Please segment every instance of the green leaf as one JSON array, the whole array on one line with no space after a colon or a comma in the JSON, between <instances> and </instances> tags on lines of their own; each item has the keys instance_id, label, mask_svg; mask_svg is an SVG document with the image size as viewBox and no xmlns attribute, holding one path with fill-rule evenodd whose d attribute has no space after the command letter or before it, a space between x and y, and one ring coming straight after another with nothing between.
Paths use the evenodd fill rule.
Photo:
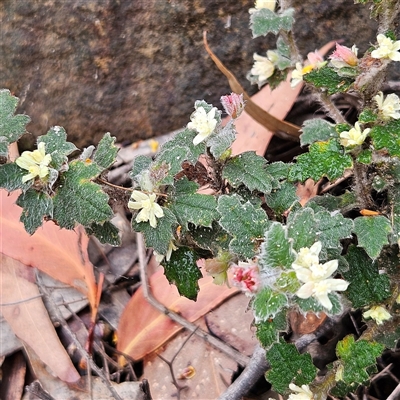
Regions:
<instances>
[{"instance_id":1,"label":"green leaf","mask_svg":"<svg viewBox=\"0 0 400 400\"><path fill-rule=\"evenodd\" d=\"M384 125L376 125L371 128L370 135L372 139L374 147L378 150L385 149L388 151L391 156L395 156L400 157L400 120L394 120Z\"/></svg>"},{"instance_id":2,"label":"green leaf","mask_svg":"<svg viewBox=\"0 0 400 400\"><path fill-rule=\"evenodd\" d=\"M388 195L391 206L391 212L390 219L392 227L392 234L390 240L391 244L398 244L400 240L400 201L399 203L400 195L400 185L396 184L392 186L394 187L390 187L388 191ZM0 177L1 175L1 169L0 171ZM1 178L0 181L1 184Z\"/></svg>"},{"instance_id":3,"label":"green leaf","mask_svg":"<svg viewBox=\"0 0 400 400\"><path fill-rule=\"evenodd\" d=\"M3 88L0 92L0 156L8 157L8 145L18 140L26 131L26 125L30 122L30 118L25 115L14 115L19 99L11 95L10 91Z\"/></svg>"},{"instance_id":4,"label":"green leaf","mask_svg":"<svg viewBox=\"0 0 400 400\"><path fill-rule=\"evenodd\" d=\"M73 229L77 223L88 226L95 222L101 224L109 219L114 215L108 203L108 198L107 194L103 192L100 186L91 181L100 174L101 169L96 163L86 163L78 160L70 163L69 168L62 176L60 185L54 198L54 218L60 226L69 229Z\"/></svg>"},{"instance_id":5,"label":"green leaf","mask_svg":"<svg viewBox=\"0 0 400 400\"><path fill-rule=\"evenodd\" d=\"M279 186L282 186L278 189L273 189L270 194L265 196L265 200L268 206L273 210L274 210L277 215L281 215L292 206L296 202L298 201L298 197L296 194L296 187L292 183L284 182Z\"/></svg>"},{"instance_id":6,"label":"green leaf","mask_svg":"<svg viewBox=\"0 0 400 400\"><path fill-rule=\"evenodd\" d=\"M22 181L23 176L29 172L21 168L14 163L7 163L9 164L0 165L0 187L4 188L9 192L19 189L23 191L28 190L32 184L32 180L24 183Z\"/></svg>"},{"instance_id":7,"label":"green leaf","mask_svg":"<svg viewBox=\"0 0 400 400\"><path fill-rule=\"evenodd\" d=\"M316 238L315 219L314 212L310 207L305 207L300 209L293 213L290 213L287 223L288 236L292 241L293 250L298 251L304 247L310 247L316 242Z\"/></svg>"},{"instance_id":8,"label":"green leaf","mask_svg":"<svg viewBox=\"0 0 400 400\"><path fill-rule=\"evenodd\" d=\"M256 335L262 346L266 349L270 348L274 343L279 343L279 333L287 330L287 320L286 311L282 311L277 313L274 319L270 319L266 321L255 324L256 328Z\"/></svg>"},{"instance_id":9,"label":"green leaf","mask_svg":"<svg viewBox=\"0 0 400 400\"><path fill-rule=\"evenodd\" d=\"M360 163L369 165L372 161L372 150L368 149L366 149L362 151L357 155L357 161Z\"/></svg>"},{"instance_id":10,"label":"green leaf","mask_svg":"<svg viewBox=\"0 0 400 400\"><path fill-rule=\"evenodd\" d=\"M278 162L274 162L266 165L265 169L267 172L272 178L272 185L273 189L277 189L281 186L280 181L287 179L289 171L292 165L291 163L286 163L279 161Z\"/></svg>"},{"instance_id":11,"label":"green leaf","mask_svg":"<svg viewBox=\"0 0 400 400\"><path fill-rule=\"evenodd\" d=\"M196 193L198 186L195 182L190 181L185 177L177 181L175 185L174 196L171 196L173 201L167 205L175 214L179 222L179 224L187 228L189 222L190 222L197 226L201 225L202 226L211 227L212 222L219 217L216 207L218 206L214 196Z\"/></svg>"},{"instance_id":12,"label":"green leaf","mask_svg":"<svg viewBox=\"0 0 400 400\"><path fill-rule=\"evenodd\" d=\"M245 258L249 259L253 258L258 248L258 241L263 238L265 229L269 226L269 222L265 213L261 208L257 208L249 202L242 204L239 196L234 194L230 196L226 195L222 195L218 200L218 205L217 209L221 216L219 223L233 238L230 243L230 247L231 251Z\"/></svg>"},{"instance_id":13,"label":"green leaf","mask_svg":"<svg viewBox=\"0 0 400 400\"><path fill-rule=\"evenodd\" d=\"M170 283L176 285L180 294L192 300L196 301L199 289L198 280L203 277L195 262L200 258L193 250L186 247L182 247L171 253L170 261L163 263L165 275Z\"/></svg>"},{"instance_id":14,"label":"green leaf","mask_svg":"<svg viewBox=\"0 0 400 400\"><path fill-rule=\"evenodd\" d=\"M358 207L357 199L355 193L347 191L345 193L339 196L335 196L328 194L321 196L317 196L313 198L308 202L307 201L307 206L313 208L314 204L322 207L326 209L331 212L339 210L346 211Z\"/></svg>"},{"instance_id":15,"label":"green leaf","mask_svg":"<svg viewBox=\"0 0 400 400\"><path fill-rule=\"evenodd\" d=\"M287 306L288 300L285 294L273 291L270 287L264 287L256 294L252 301L252 307L256 323L264 322L271 318L274 318L277 313Z\"/></svg>"},{"instance_id":16,"label":"green leaf","mask_svg":"<svg viewBox=\"0 0 400 400\"><path fill-rule=\"evenodd\" d=\"M350 282L347 291L345 293L352 303L354 308L358 308L376 303L377 304L381 303L390 296L391 292L390 287L390 278L385 274L380 274L377 266L361 248L357 248L354 246L350 246L345 257L350 266L349 270L342 273L346 281Z\"/></svg>"},{"instance_id":17,"label":"green leaf","mask_svg":"<svg viewBox=\"0 0 400 400\"><path fill-rule=\"evenodd\" d=\"M138 232L142 232L144 236L146 247L152 248L158 253L164 255L167 253L169 246L170 241L174 239L174 234L178 225L175 215L167 208L163 208L164 213L163 217L157 219L157 228L152 228L148 222L143 222L137 223L133 217L132 220L132 227L134 231Z\"/></svg>"},{"instance_id":18,"label":"green leaf","mask_svg":"<svg viewBox=\"0 0 400 400\"><path fill-rule=\"evenodd\" d=\"M358 245L359 247L363 247L367 253L372 259L376 259L379 255L384 245L389 244L388 235L391 230L391 225L389 220L386 217L378 215L380 216L363 216L355 218L353 232L357 235Z\"/></svg>"},{"instance_id":19,"label":"green leaf","mask_svg":"<svg viewBox=\"0 0 400 400\"><path fill-rule=\"evenodd\" d=\"M227 149L231 147L232 143L236 140L236 133L234 125L232 120L216 134L211 136L206 140L207 144L210 148L210 151L215 158L218 159L222 156Z\"/></svg>"},{"instance_id":20,"label":"green leaf","mask_svg":"<svg viewBox=\"0 0 400 400\"><path fill-rule=\"evenodd\" d=\"M369 375L366 369L376 365L376 358L379 357L384 349L383 345L378 343L365 340L360 340L356 341L352 335L348 335L341 341L337 344L336 351L337 355L343 366L343 370L342 379L345 383L350 384L355 382L361 384L365 382L369 379Z\"/></svg>"},{"instance_id":21,"label":"green leaf","mask_svg":"<svg viewBox=\"0 0 400 400\"><path fill-rule=\"evenodd\" d=\"M20 219L24 224L25 229L29 234L33 234L37 229L43 222L43 218L48 216L51 217L53 216L53 205L52 198L48 195L42 192L37 191L30 188L29 190L19 196L16 202L16 204L23 208L22 213Z\"/></svg>"},{"instance_id":22,"label":"green leaf","mask_svg":"<svg viewBox=\"0 0 400 400\"><path fill-rule=\"evenodd\" d=\"M109 132L107 132L100 141L96 151L93 158L93 161L100 166L104 170L109 168L116 160L116 156L119 149L114 145L116 138L111 136Z\"/></svg>"},{"instance_id":23,"label":"green leaf","mask_svg":"<svg viewBox=\"0 0 400 400\"><path fill-rule=\"evenodd\" d=\"M311 177L315 181L316 181L325 176L330 180L334 180L342 176L346 168L352 167L352 161L351 156L347 154L343 154L343 150L336 139L332 139L326 142L317 142L310 145L309 152L301 155L297 157L297 161L290 170L288 179L291 181L300 181L302 182Z\"/></svg>"},{"instance_id":24,"label":"green leaf","mask_svg":"<svg viewBox=\"0 0 400 400\"><path fill-rule=\"evenodd\" d=\"M389 321L385 321L385 324L381 326L377 326L378 333L374 334L374 339L379 343L385 346L385 347L394 351L396 350L397 344L400 338L400 317L397 315L393 315Z\"/></svg>"},{"instance_id":25,"label":"green leaf","mask_svg":"<svg viewBox=\"0 0 400 400\"><path fill-rule=\"evenodd\" d=\"M134 159L132 168L129 174L132 179L135 179L140 173L149 168L152 163L152 161L151 157L143 155L139 155Z\"/></svg>"},{"instance_id":26,"label":"green leaf","mask_svg":"<svg viewBox=\"0 0 400 400\"><path fill-rule=\"evenodd\" d=\"M107 221L102 224L93 223L89 226L84 228L88 235L92 235L96 237L100 242L105 244L107 243L113 246L119 246L121 243L119 232L118 228L109 221Z\"/></svg>"},{"instance_id":27,"label":"green leaf","mask_svg":"<svg viewBox=\"0 0 400 400\"><path fill-rule=\"evenodd\" d=\"M273 269L275 268L290 269L295 258L294 254L291 248L291 244L287 236L287 230L278 222L273 222L265 233L264 241L261 246L261 253L259 263L262 268L261 271L265 269Z\"/></svg>"},{"instance_id":28,"label":"green leaf","mask_svg":"<svg viewBox=\"0 0 400 400\"><path fill-rule=\"evenodd\" d=\"M248 152L245 152L228 160L223 170L223 178L228 180L231 185L236 188L242 184L243 184L251 191L257 190L266 194L271 192L272 186L272 176L265 171L266 161L264 157L259 156L253 151Z\"/></svg>"},{"instance_id":29,"label":"green leaf","mask_svg":"<svg viewBox=\"0 0 400 400\"><path fill-rule=\"evenodd\" d=\"M253 38L261 36L265 36L271 32L275 34L278 34L280 30L291 31L294 20L293 16L294 14L294 9L292 8L286 9L282 14L278 14L266 8L262 8L251 14L250 19L250 25L253 34Z\"/></svg>"},{"instance_id":30,"label":"green leaf","mask_svg":"<svg viewBox=\"0 0 400 400\"><path fill-rule=\"evenodd\" d=\"M329 315L337 315L342 314L343 310L341 298L339 294L335 292L331 292L328 296L332 304L332 309L330 310L327 309L320 304L319 301L312 297L306 299L302 299L297 297L294 298L295 302L299 307L302 312L305 313L309 312L318 313L322 311Z\"/></svg>"},{"instance_id":31,"label":"green leaf","mask_svg":"<svg viewBox=\"0 0 400 400\"><path fill-rule=\"evenodd\" d=\"M197 227L189 225L189 231L196 245L203 249L210 250L215 257L217 255L220 249L228 251L229 249L229 243L232 239L231 235L230 235L215 221L214 221L211 228L209 227L197 226Z\"/></svg>"},{"instance_id":32,"label":"green leaf","mask_svg":"<svg viewBox=\"0 0 400 400\"><path fill-rule=\"evenodd\" d=\"M302 133L300 137L300 142L301 146L313 143L319 141L327 141L338 136L334 125L325 120L317 118L317 119L306 120L303 125L302 129Z\"/></svg>"},{"instance_id":33,"label":"green leaf","mask_svg":"<svg viewBox=\"0 0 400 400\"><path fill-rule=\"evenodd\" d=\"M358 116L358 121L363 124L364 124L376 121L377 119L377 115L370 109L365 108Z\"/></svg>"},{"instance_id":34,"label":"green leaf","mask_svg":"<svg viewBox=\"0 0 400 400\"><path fill-rule=\"evenodd\" d=\"M290 383L293 383L299 386L311 383L315 379L317 372L317 368L313 365L310 353L300 354L295 345L283 342L274 344L267 353L267 358L271 366L271 370L266 373L266 378L272 385L274 390L278 391L280 393L286 392Z\"/></svg>"},{"instance_id":35,"label":"green leaf","mask_svg":"<svg viewBox=\"0 0 400 400\"><path fill-rule=\"evenodd\" d=\"M38 143L45 142L45 150L46 154L50 154L52 159L50 165L58 171L60 170L62 165L68 161L67 156L77 149L75 145L71 143L66 141L67 135L65 129L62 127L56 126L50 128L46 135L38 137Z\"/></svg>"},{"instance_id":36,"label":"green leaf","mask_svg":"<svg viewBox=\"0 0 400 400\"><path fill-rule=\"evenodd\" d=\"M316 88L322 88L326 91L328 95L332 95L339 92L343 93L347 91L351 86L354 81L351 77L344 77L340 76L334 69L328 66L323 67L318 69L317 68L308 73L303 76L303 79L305 82L313 84Z\"/></svg>"}]
</instances>

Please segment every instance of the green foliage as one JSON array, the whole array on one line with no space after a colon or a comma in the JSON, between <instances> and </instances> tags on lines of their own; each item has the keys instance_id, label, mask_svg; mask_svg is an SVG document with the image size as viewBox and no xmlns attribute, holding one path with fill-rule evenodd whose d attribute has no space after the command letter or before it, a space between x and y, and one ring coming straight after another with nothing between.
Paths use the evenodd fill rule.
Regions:
<instances>
[{"instance_id":1,"label":"green foliage","mask_svg":"<svg viewBox=\"0 0 400 400\"><path fill-rule=\"evenodd\" d=\"M210 147L210 151L213 156L218 160L224 153L230 147L234 141L236 137L236 133L234 129L234 124L232 120L223 128L216 134L211 136L207 141L208 146Z\"/></svg>"},{"instance_id":2,"label":"green foliage","mask_svg":"<svg viewBox=\"0 0 400 400\"><path fill-rule=\"evenodd\" d=\"M93 158L93 161L105 170L106 169L110 168L115 161L118 150L114 143L115 143L116 137L111 137L110 133L106 133L100 141L96 151Z\"/></svg>"},{"instance_id":3,"label":"green foliage","mask_svg":"<svg viewBox=\"0 0 400 400\"><path fill-rule=\"evenodd\" d=\"M295 346L295 345L282 342L273 344L269 351L267 353L267 358L271 366L271 370L266 373L266 378L272 385L274 390L278 391L280 393L286 392L290 383L294 383L298 386L311 383L317 374L317 369L313 364L310 354L300 354Z\"/></svg>"},{"instance_id":4,"label":"green foliage","mask_svg":"<svg viewBox=\"0 0 400 400\"><path fill-rule=\"evenodd\" d=\"M30 122L30 118L25 115L14 115L18 104L18 98L12 96L9 90L2 89L0 92L0 156L8 157L8 145L18 140L26 131L26 125Z\"/></svg>"},{"instance_id":5,"label":"green foliage","mask_svg":"<svg viewBox=\"0 0 400 400\"><path fill-rule=\"evenodd\" d=\"M294 14L294 9L290 8L286 10L282 13L278 14L266 8L262 8L251 14L250 19L250 25L253 34L253 38L261 36L265 36L271 32L275 34L278 34L280 30L288 31L291 30L294 20L293 16Z\"/></svg>"},{"instance_id":6,"label":"green foliage","mask_svg":"<svg viewBox=\"0 0 400 400\"><path fill-rule=\"evenodd\" d=\"M256 335L262 346L266 349L270 348L273 344L279 342L279 333L287 330L287 315L286 311L282 311L276 314L275 318L271 319L255 324L256 330Z\"/></svg>"},{"instance_id":7,"label":"green foliage","mask_svg":"<svg viewBox=\"0 0 400 400\"><path fill-rule=\"evenodd\" d=\"M302 133L300 137L300 142L301 146L313 143L319 141L327 141L338 136L334 125L325 120L317 118L305 121L302 128Z\"/></svg>"},{"instance_id":8,"label":"green foliage","mask_svg":"<svg viewBox=\"0 0 400 400\"><path fill-rule=\"evenodd\" d=\"M361 151L357 156L357 162L364 164L370 164L372 160L372 151L369 149L368 149Z\"/></svg>"},{"instance_id":9,"label":"green foliage","mask_svg":"<svg viewBox=\"0 0 400 400\"><path fill-rule=\"evenodd\" d=\"M255 296L252 301L252 306L256 322L264 322L271 318L274 318L277 313L287 306L288 302L286 295L275 291L268 287L263 287Z\"/></svg>"},{"instance_id":10,"label":"green foliage","mask_svg":"<svg viewBox=\"0 0 400 400\"><path fill-rule=\"evenodd\" d=\"M229 246L231 251L245 258L251 259L257 250L258 241L263 238L265 230L269 224L266 214L261 208L257 208L248 201L243 204L241 202L241 198L237 195L228 196L228 195L219 196L217 209L221 216L219 223L233 238Z\"/></svg>"},{"instance_id":11,"label":"green foliage","mask_svg":"<svg viewBox=\"0 0 400 400\"><path fill-rule=\"evenodd\" d=\"M376 303L381 303L390 296L390 281L388 275L379 273L377 266L362 249L350 246L345 257L351 267L347 272L343 272L344 277L350 284L346 292L347 296L356 308L365 306Z\"/></svg>"},{"instance_id":12,"label":"green foliage","mask_svg":"<svg viewBox=\"0 0 400 400\"><path fill-rule=\"evenodd\" d=\"M309 152L301 155L297 157L297 161L290 170L288 179L291 181L300 181L302 182L311 177L315 181L317 181L324 176L331 180L337 179L343 175L345 169L352 167L352 160L349 154L343 154L340 145L336 139L332 139L325 142L316 142L310 145Z\"/></svg>"},{"instance_id":13,"label":"green foliage","mask_svg":"<svg viewBox=\"0 0 400 400\"><path fill-rule=\"evenodd\" d=\"M288 182L283 182L280 186L280 190L272 190L270 194L266 195L265 200L267 204L277 215L281 215L298 201L298 197L296 194L296 187Z\"/></svg>"},{"instance_id":14,"label":"green foliage","mask_svg":"<svg viewBox=\"0 0 400 400\"><path fill-rule=\"evenodd\" d=\"M94 222L101 224L110 219L113 215L112 211L108 203L108 196L102 191L101 187L92 181L95 178L100 174L101 169L98 165L91 162L84 162L77 160L69 163L69 170L63 174L60 185L54 198L54 217L62 228L73 229L78 222L84 226L89 226Z\"/></svg>"},{"instance_id":15,"label":"green foliage","mask_svg":"<svg viewBox=\"0 0 400 400\"><path fill-rule=\"evenodd\" d=\"M391 225L389 220L383 216L362 216L354 219L354 228L353 232L357 235L358 246L363 247L368 255L373 259L378 257L384 245L388 244L388 235L391 230Z\"/></svg>"},{"instance_id":16,"label":"green foliage","mask_svg":"<svg viewBox=\"0 0 400 400\"><path fill-rule=\"evenodd\" d=\"M255 152L250 151L241 154L230 159L226 164L223 170L223 178L228 180L231 185L236 188L242 184L243 184L251 191L257 190L266 194L270 193L272 187L271 183L273 179L265 169L266 163L265 158L255 154Z\"/></svg>"},{"instance_id":17,"label":"green foliage","mask_svg":"<svg viewBox=\"0 0 400 400\"><path fill-rule=\"evenodd\" d=\"M103 224L93 223L89 226L85 228L87 234L95 236L100 242L105 244L107 243L113 246L119 246L121 243L119 232L118 228L109 221L105 221Z\"/></svg>"},{"instance_id":18,"label":"green foliage","mask_svg":"<svg viewBox=\"0 0 400 400\"><path fill-rule=\"evenodd\" d=\"M165 274L169 282L176 285L180 294L192 300L196 301L199 288L198 281L202 276L201 272L195 263L199 257L192 249L185 247L181 247L172 253L169 261L163 263Z\"/></svg>"},{"instance_id":19,"label":"green foliage","mask_svg":"<svg viewBox=\"0 0 400 400\"><path fill-rule=\"evenodd\" d=\"M371 128L370 135L372 139L374 147L378 150L385 149L388 151L391 156L395 156L400 157L400 138L399 134L400 130L400 120L393 120L384 125L376 125Z\"/></svg>"},{"instance_id":20,"label":"green foliage","mask_svg":"<svg viewBox=\"0 0 400 400\"><path fill-rule=\"evenodd\" d=\"M32 189L30 189L23 193L19 196L16 203L23 209L21 215L20 219L24 224L25 229L29 234L33 234L37 229L43 222L43 218L48 216L51 217L53 216L53 203L51 197L43 192L39 192Z\"/></svg>"},{"instance_id":21,"label":"green foliage","mask_svg":"<svg viewBox=\"0 0 400 400\"><path fill-rule=\"evenodd\" d=\"M351 86L354 80L350 77L346 77L340 76L336 70L328 66L323 67L318 69L314 69L310 72L303 76L303 80L308 83L312 83L315 87L320 88L327 92L328 95L332 95L336 93L342 92L346 92Z\"/></svg>"},{"instance_id":22,"label":"green foliage","mask_svg":"<svg viewBox=\"0 0 400 400\"><path fill-rule=\"evenodd\" d=\"M372 122L375 122L377 119L377 115L371 110L366 108L359 114L358 119L359 122L364 124Z\"/></svg>"},{"instance_id":23,"label":"green foliage","mask_svg":"<svg viewBox=\"0 0 400 400\"><path fill-rule=\"evenodd\" d=\"M9 192L19 189L25 191L29 189L31 185L31 182L22 183L22 179L25 174L26 176L27 171L21 168L14 163L7 163L9 164L0 165L0 187L5 188Z\"/></svg>"},{"instance_id":24,"label":"green foliage","mask_svg":"<svg viewBox=\"0 0 400 400\"><path fill-rule=\"evenodd\" d=\"M352 335L349 335L337 344L336 351L338 357L343 367L343 371L341 375L343 381L347 384L357 383L361 384L365 382L369 379L369 374L367 371L371 366L375 366L377 357L380 356L384 348L383 344L361 340L356 341Z\"/></svg>"},{"instance_id":25,"label":"green foliage","mask_svg":"<svg viewBox=\"0 0 400 400\"><path fill-rule=\"evenodd\" d=\"M190 222L197 226L199 225L207 227L211 227L213 220L217 218L219 215L216 209L217 204L214 196L201 194L197 194L198 185L194 182L188 181L186 177L176 182L174 192L173 201L168 204L168 206L175 214L178 220L179 224L187 228L189 222Z\"/></svg>"},{"instance_id":26,"label":"green foliage","mask_svg":"<svg viewBox=\"0 0 400 400\"><path fill-rule=\"evenodd\" d=\"M315 298L311 297L307 299L303 299L296 297L295 302L299 307L302 312L306 313L310 311L314 313L318 313L322 311L329 315L337 315L343 313L343 308L341 298L337 293L333 292L334 293L327 294L332 304L332 308L333 309L329 310L322 306Z\"/></svg>"}]
</instances>

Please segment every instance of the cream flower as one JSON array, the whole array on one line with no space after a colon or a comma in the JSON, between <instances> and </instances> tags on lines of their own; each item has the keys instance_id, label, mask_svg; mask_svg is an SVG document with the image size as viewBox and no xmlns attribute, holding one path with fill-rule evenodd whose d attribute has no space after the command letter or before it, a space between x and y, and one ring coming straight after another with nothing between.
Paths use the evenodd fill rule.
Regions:
<instances>
[{"instance_id":1,"label":"cream flower","mask_svg":"<svg viewBox=\"0 0 400 400\"><path fill-rule=\"evenodd\" d=\"M50 154L45 154L45 143L41 141L38 145L38 149L33 151L24 151L20 157L15 160L16 164L21 168L29 171L30 172L22 177L22 182L24 183L28 181L37 177L41 179L46 178L49 174L49 170L48 165L52 160Z\"/></svg>"},{"instance_id":2,"label":"cream flower","mask_svg":"<svg viewBox=\"0 0 400 400\"><path fill-rule=\"evenodd\" d=\"M400 119L400 99L396 94L392 93L387 95L385 99L383 93L380 91L374 98L378 106L382 118L387 120L391 118L396 119Z\"/></svg>"},{"instance_id":3,"label":"cream flower","mask_svg":"<svg viewBox=\"0 0 400 400\"><path fill-rule=\"evenodd\" d=\"M135 210L141 210L138 214L135 219L137 223L143 222L150 221L150 226L156 229L157 223L157 219L155 218L160 218L164 216L164 213L160 205L156 203L156 195L153 193L149 195L139 191L135 190L131 193L131 198L128 203L128 208ZM133 201L133 199L137 201Z\"/></svg>"},{"instance_id":4,"label":"cream flower","mask_svg":"<svg viewBox=\"0 0 400 400\"><path fill-rule=\"evenodd\" d=\"M290 385L289 383L289 389L296 393L289 395L288 400L313 400L314 398L313 394L310 389L308 385L303 385L300 387L292 383Z\"/></svg>"},{"instance_id":5,"label":"cream flower","mask_svg":"<svg viewBox=\"0 0 400 400\"><path fill-rule=\"evenodd\" d=\"M268 57L264 57L255 53L254 52L253 57L255 61L252 68L250 72L251 75L258 76L258 81L261 82L265 81L270 77L273 75L275 68L273 63Z\"/></svg>"},{"instance_id":6,"label":"cream flower","mask_svg":"<svg viewBox=\"0 0 400 400\"><path fill-rule=\"evenodd\" d=\"M332 303L327 295L333 291L342 291L347 289L349 283L341 279L330 278L333 273L338 269L338 260L332 260L324 264L319 264L319 255L322 246L321 242L317 242L309 248L301 248L292 266L296 274L297 279L304 284L295 294L299 297L305 299L312 297L316 298L320 302L322 306L329 310L332 309Z\"/></svg>"},{"instance_id":7,"label":"cream flower","mask_svg":"<svg viewBox=\"0 0 400 400\"><path fill-rule=\"evenodd\" d=\"M192 120L187 124L187 128L197 131L198 135L193 139L193 144L196 145L200 143L206 139L214 130L217 124L217 120L215 118L217 108L213 107L207 114L206 110L202 107L198 107L192 114L190 118Z\"/></svg>"},{"instance_id":8,"label":"cream flower","mask_svg":"<svg viewBox=\"0 0 400 400\"><path fill-rule=\"evenodd\" d=\"M400 52L399 54L400 46L400 41L394 41L388 37L380 33L377 37L378 44L379 44L378 48L372 51L371 56L378 59L387 58L391 59L393 61L400 61Z\"/></svg>"},{"instance_id":9,"label":"cream flower","mask_svg":"<svg viewBox=\"0 0 400 400\"><path fill-rule=\"evenodd\" d=\"M384 307L380 306L373 306L372 308L367 311L363 313L363 317L366 318L370 318L376 321L377 324L380 325L384 323L382 322L391 319L391 315Z\"/></svg>"},{"instance_id":10,"label":"cream flower","mask_svg":"<svg viewBox=\"0 0 400 400\"><path fill-rule=\"evenodd\" d=\"M274 11L276 4L276 0L256 0L255 3L255 9L260 10L258 9L266 8L272 10L270 11Z\"/></svg>"},{"instance_id":11,"label":"cream flower","mask_svg":"<svg viewBox=\"0 0 400 400\"><path fill-rule=\"evenodd\" d=\"M352 128L348 131L344 131L340 133L340 142L343 146L348 147L359 145L361 145L365 140L367 136L370 131L370 127L362 131L359 122L356 122L354 128Z\"/></svg>"}]
</instances>

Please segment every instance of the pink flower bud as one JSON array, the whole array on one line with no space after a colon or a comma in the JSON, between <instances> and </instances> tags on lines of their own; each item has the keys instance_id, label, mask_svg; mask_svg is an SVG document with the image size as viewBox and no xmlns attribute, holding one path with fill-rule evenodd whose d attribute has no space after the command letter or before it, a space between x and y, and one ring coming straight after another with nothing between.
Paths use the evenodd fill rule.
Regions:
<instances>
[{"instance_id":1,"label":"pink flower bud","mask_svg":"<svg viewBox=\"0 0 400 400\"><path fill-rule=\"evenodd\" d=\"M339 45L341 44L336 43L336 49L329 57L333 66L337 68L349 67L353 67L357 66L358 62L357 54L358 50L355 45L351 49L345 46Z\"/></svg>"},{"instance_id":2,"label":"pink flower bud","mask_svg":"<svg viewBox=\"0 0 400 400\"><path fill-rule=\"evenodd\" d=\"M243 110L245 105L245 103L243 99L243 94L238 95L238 94L232 92L230 95L222 96L220 100L226 113L232 117L234 119L239 117Z\"/></svg>"},{"instance_id":3,"label":"pink flower bud","mask_svg":"<svg viewBox=\"0 0 400 400\"><path fill-rule=\"evenodd\" d=\"M257 292L260 285L259 273L258 266L256 265L243 262L239 262L239 266L234 264L230 267L233 273L233 284L238 287L243 291L250 294Z\"/></svg>"}]
</instances>

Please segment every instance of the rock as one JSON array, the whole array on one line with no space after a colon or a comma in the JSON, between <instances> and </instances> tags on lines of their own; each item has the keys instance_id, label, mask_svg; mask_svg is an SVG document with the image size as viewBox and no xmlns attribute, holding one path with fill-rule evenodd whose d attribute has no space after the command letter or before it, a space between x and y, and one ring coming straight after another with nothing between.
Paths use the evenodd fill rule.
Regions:
<instances>
[{"instance_id":1,"label":"rock","mask_svg":"<svg viewBox=\"0 0 400 400\"><path fill-rule=\"evenodd\" d=\"M251 39L248 10L254 3L250 0L229 0L221 1L199 0L54 0L41 1L2 0L0 4L0 14L2 45L2 61L0 65L0 87L8 88L22 100L18 112L26 113L33 118L27 129L32 133L25 146L32 145L34 137L45 134L49 126L60 125L66 128L70 140L80 147L98 143L103 134L109 130L121 142L130 142L155 136L183 127L189 120L195 100L203 99L219 107L219 97L230 92L226 79L215 67L203 48L202 39L203 30L207 30L210 47L236 75L246 89L252 93L258 89L247 82L246 75L251 67L253 52L263 54L269 48L275 48L275 37ZM369 10L364 6L351 4L349 0L304 1L294 0L294 6L299 13L295 27L300 49L304 55L333 39L343 39L347 46L357 43L363 52L375 40L374 21L369 19Z\"/></svg>"}]
</instances>

